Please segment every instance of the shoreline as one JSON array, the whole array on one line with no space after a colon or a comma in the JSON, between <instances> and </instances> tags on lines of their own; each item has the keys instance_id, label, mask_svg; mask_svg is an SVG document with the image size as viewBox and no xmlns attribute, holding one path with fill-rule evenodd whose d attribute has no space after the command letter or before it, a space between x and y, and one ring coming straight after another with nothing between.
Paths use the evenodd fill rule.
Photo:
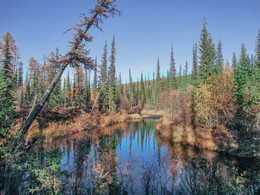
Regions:
<instances>
[{"instance_id":1,"label":"shoreline","mask_svg":"<svg viewBox=\"0 0 260 195\"><path fill-rule=\"evenodd\" d=\"M254 137L241 137L239 138L226 129L225 130L215 129L204 129L200 127L195 128L193 125L181 123L177 124L170 120L169 116L165 110L154 110L149 109L141 111L143 115L160 115L162 116L159 120L156 125L156 130L161 137L168 140L173 143L192 146L192 147L205 150L213 151L225 154L242 158L260 158L260 151L259 138L260 132L255 132Z\"/></svg>"}]
</instances>

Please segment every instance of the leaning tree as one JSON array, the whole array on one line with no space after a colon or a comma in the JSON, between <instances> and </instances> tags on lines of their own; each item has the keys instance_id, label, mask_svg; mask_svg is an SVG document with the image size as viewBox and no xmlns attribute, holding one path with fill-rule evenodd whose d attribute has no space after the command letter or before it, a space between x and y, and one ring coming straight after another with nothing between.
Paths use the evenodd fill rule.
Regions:
<instances>
[{"instance_id":1,"label":"leaning tree","mask_svg":"<svg viewBox=\"0 0 260 195\"><path fill-rule=\"evenodd\" d=\"M39 114L45 103L47 101L55 86L61 77L64 71L69 65L73 67L77 67L81 64L87 69L93 69L94 67L93 59L90 57L88 57L89 51L84 48L86 42L92 41L92 36L89 35L88 32L91 27L97 28L100 30L102 30L100 26L103 22L103 20L115 15L119 15L120 11L115 7L115 0L97 0L97 4L96 4L95 8L90 10L91 17L88 17L83 14L81 17L80 21L75 24L72 28L75 32L69 46L70 48L69 52L58 60L54 62L60 67L59 71L57 73L40 100L34 107L24 123L21 127L18 132L16 141L14 142L14 146L18 144L23 138L23 137L27 132L30 126Z\"/></svg>"}]
</instances>

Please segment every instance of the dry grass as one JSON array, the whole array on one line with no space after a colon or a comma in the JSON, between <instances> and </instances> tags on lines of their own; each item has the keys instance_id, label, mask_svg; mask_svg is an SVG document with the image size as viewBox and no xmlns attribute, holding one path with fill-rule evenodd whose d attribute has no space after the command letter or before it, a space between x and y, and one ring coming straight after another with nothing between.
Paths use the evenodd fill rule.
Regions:
<instances>
[{"instance_id":1,"label":"dry grass","mask_svg":"<svg viewBox=\"0 0 260 195\"><path fill-rule=\"evenodd\" d=\"M237 149L238 145L231 134L227 132L229 131L219 133L215 133L214 131L207 129L203 129L201 128L195 129L190 125L182 125L184 124L177 125L173 124L168 118L163 118L156 124L156 128L159 134L164 138L168 139L173 142L175 143L179 143L192 146L199 148L204 149L215 151L226 151L232 149L230 148Z\"/></svg>"},{"instance_id":2,"label":"dry grass","mask_svg":"<svg viewBox=\"0 0 260 195\"><path fill-rule=\"evenodd\" d=\"M136 113L134 114L129 114L130 120L137 120L142 119L142 116L140 114Z\"/></svg>"},{"instance_id":3,"label":"dry grass","mask_svg":"<svg viewBox=\"0 0 260 195\"><path fill-rule=\"evenodd\" d=\"M158 115L165 116L169 113L165 110L156 110L148 109L144 109L141 111L141 115L144 116L148 116L157 115L160 116Z\"/></svg>"},{"instance_id":4,"label":"dry grass","mask_svg":"<svg viewBox=\"0 0 260 195\"><path fill-rule=\"evenodd\" d=\"M41 131L39 125L39 124L36 120L32 125L26 135L26 143L30 142L44 135L45 141L51 142L56 139L63 138L61 137L69 136L87 131L90 132L99 132L97 133L103 132L104 134L108 134L114 129L121 127L117 124L125 123L129 118L127 112L109 113L101 114L97 112L88 117L85 113L85 115L81 115L77 117L70 121L49 122Z\"/></svg>"}]
</instances>

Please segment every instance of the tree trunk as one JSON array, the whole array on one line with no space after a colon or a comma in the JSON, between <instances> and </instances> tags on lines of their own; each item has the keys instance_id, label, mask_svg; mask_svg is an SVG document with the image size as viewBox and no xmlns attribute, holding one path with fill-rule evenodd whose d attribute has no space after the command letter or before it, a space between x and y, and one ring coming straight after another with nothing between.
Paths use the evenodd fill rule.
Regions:
<instances>
[{"instance_id":1,"label":"tree trunk","mask_svg":"<svg viewBox=\"0 0 260 195\"><path fill-rule=\"evenodd\" d=\"M48 99L55 86L59 80L61 78L62 74L68 65L69 64L64 64L59 70L58 72L45 92L42 97L38 104L33 108L32 112L31 112L22 126L19 130L18 133L18 139L16 140L16 144L24 137L21 135L25 135L30 126L39 114L41 110L45 103Z\"/></svg>"},{"instance_id":2,"label":"tree trunk","mask_svg":"<svg viewBox=\"0 0 260 195\"><path fill-rule=\"evenodd\" d=\"M74 53L76 53L79 48L84 38L86 41L87 31L93 26L99 28L99 23L102 23L102 18L108 18L111 14L113 17L113 15L118 13L120 16L120 11L115 8L114 7L114 0L103 0L99 2L93 10L90 11L93 13L92 17L87 19L86 21L82 21L81 25L85 27L83 31L79 30L76 35L75 37L74 44L70 51L65 55L67 59L65 59L67 60L59 63L61 63L61 67L55 77L50 84L39 102L34 108L27 118L25 122L19 130L17 135L17 139L13 142L13 147L15 146L16 147L23 137L27 132L30 126L39 114L46 101L47 101L57 82L58 82L67 66L74 60L73 57ZM17 148L12 148L15 149Z\"/></svg>"}]
</instances>

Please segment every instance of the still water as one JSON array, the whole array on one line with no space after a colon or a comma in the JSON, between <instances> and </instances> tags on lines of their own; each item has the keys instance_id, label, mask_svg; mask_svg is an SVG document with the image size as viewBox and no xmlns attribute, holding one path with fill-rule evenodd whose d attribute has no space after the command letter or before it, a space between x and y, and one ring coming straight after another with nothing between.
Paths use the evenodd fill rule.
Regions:
<instances>
[{"instance_id":1,"label":"still water","mask_svg":"<svg viewBox=\"0 0 260 195\"><path fill-rule=\"evenodd\" d=\"M37 194L255 194L259 193L260 187L260 164L256 160L231 158L222 154L206 151L195 150L189 147L180 146L163 139L156 133L155 128L156 119L146 119L141 121L128 123L116 128L118 130L103 132L95 131L77 135L55 142L51 145L38 146L31 154L27 161L27 171L25 171L16 186L20 194L26 194L30 192Z\"/></svg>"}]
</instances>

